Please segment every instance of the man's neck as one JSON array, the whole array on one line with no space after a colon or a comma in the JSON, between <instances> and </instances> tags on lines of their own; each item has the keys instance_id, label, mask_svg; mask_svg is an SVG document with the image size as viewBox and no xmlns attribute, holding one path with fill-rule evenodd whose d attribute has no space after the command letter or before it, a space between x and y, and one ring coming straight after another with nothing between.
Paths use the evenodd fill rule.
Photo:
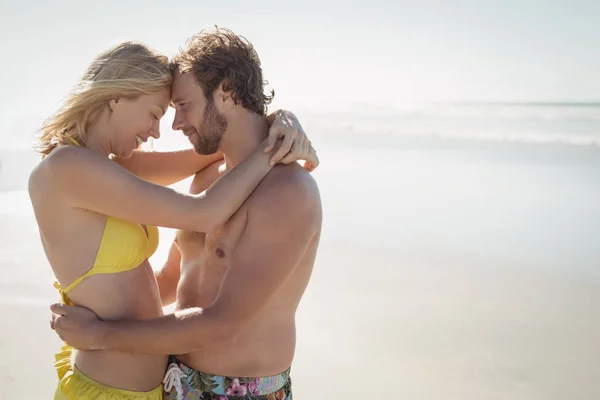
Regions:
<instances>
[{"instance_id":1,"label":"man's neck","mask_svg":"<svg viewBox=\"0 0 600 400\"><path fill-rule=\"evenodd\" d=\"M224 155L226 165L228 169L234 167L243 161L252 154L261 143L267 138L269 129L267 121L265 117L244 110L237 117L229 119L227 130L223 137L220 148Z\"/></svg>"}]
</instances>

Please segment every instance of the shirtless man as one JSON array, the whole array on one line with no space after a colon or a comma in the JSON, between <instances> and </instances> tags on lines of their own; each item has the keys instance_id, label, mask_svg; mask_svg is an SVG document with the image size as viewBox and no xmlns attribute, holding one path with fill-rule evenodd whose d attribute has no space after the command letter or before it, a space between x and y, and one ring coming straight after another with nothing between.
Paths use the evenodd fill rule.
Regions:
<instances>
[{"instance_id":1,"label":"shirtless man","mask_svg":"<svg viewBox=\"0 0 600 400\"><path fill-rule=\"evenodd\" d=\"M163 305L176 301L176 313L151 320L109 322L100 320L87 309L56 304L51 307L55 315L54 327L63 340L77 348L86 349L106 349L145 354L174 354L165 377L165 399L225 399L238 396L248 399L292 399L289 373L295 350L295 313L311 275L320 236L322 212L318 188L310 174L296 163L275 166L235 215L224 225L206 235L195 232L178 232L165 266L158 276ZM230 169L244 160L269 133L265 112L271 97L264 94L260 62L251 44L226 29L195 36L174 60L175 70L172 100L176 113L173 128L184 132L198 153L207 154L223 151L224 158L196 176L191 187L192 193L200 193Z\"/></svg>"}]
</instances>

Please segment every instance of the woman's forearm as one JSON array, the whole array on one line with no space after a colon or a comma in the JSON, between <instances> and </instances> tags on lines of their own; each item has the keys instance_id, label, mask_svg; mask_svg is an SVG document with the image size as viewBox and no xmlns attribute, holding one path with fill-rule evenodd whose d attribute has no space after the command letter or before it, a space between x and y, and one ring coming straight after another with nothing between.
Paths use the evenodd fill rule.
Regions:
<instances>
[{"instance_id":1,"label":"woman's forearm","mask_svg":"<svg viewBox=\"0 0 600 400\"><path fill-rule=\"evenodd\" d=\"M189 177L213 163L223 158L222 153L217 153L210 155L202 155L198 154L192 149L166 152L158 152L134 151L131 157L126 159L120 158L114 158L115 161L130 172L142 179L165 186L173 184Z\"/></svg>"},{"instance_id":2,"label":"woman's forearm","mask_svg":"<svg viewBox=\"0 0 600 400\"><path fill-rule=\"evenodd\" d=\"M247 159L228 172L220 179L197 197L202 200L203 209L210 209L210 220L206 221L206 212L200 212L197 213L199 231L205 232L209 232L225 223L239 208L250 195L266 175L272 168L269 162L271 157L271 153L265 153L264 149L268 146L266 139Z\"/></svg>"}]
</instances>

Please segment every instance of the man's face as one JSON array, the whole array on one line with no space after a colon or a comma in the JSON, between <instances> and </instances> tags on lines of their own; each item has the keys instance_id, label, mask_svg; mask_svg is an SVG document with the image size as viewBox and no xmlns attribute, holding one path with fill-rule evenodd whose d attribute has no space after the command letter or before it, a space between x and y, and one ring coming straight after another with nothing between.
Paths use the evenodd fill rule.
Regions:
<instances>
[{"instance_id":1,"label":"man's face","mask_svg":"<svg viewBox=\"0 0 600 400\"><path fill-rule=\"evenodd\" d=\"M176 112L172 128L175 130L181 130L188 138L197 153L202 154L212 154L218 151L221 143L222 138L227 128L227 119L216 109L213 98L206 98L202 89L198 84L192 72L181 74L178 70L174 76L171 103Z\"/></svg>"}]
</instances>

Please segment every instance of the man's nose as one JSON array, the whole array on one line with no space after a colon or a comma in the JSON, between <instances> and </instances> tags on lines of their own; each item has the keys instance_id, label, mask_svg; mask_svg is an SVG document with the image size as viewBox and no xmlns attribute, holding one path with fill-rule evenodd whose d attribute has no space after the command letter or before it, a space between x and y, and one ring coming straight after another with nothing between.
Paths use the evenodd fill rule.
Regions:
<instances>
[{"instance_id":1,"label":"man's nose","mask_svg":"<svg viewBox=\"0 0 600 400\"><path fill-rule=\"evenodd\" d=\"M172 129L176 131L181 130L185 127L184 118L182 117L182 113L178 111L176 111L172 126Z\"/></svg>"}]
</instances>

